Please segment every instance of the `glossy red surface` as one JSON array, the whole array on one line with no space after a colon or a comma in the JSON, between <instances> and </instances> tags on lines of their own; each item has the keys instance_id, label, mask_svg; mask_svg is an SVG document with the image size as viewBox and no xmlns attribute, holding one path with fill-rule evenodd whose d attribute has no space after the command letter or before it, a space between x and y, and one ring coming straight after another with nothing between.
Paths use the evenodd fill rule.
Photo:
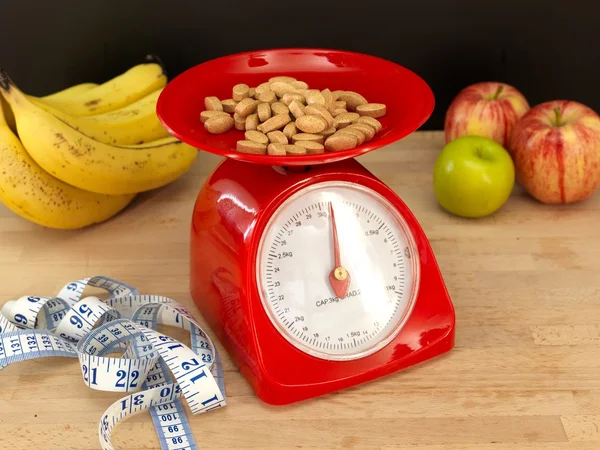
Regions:
<instances>
[{"instance_id":1,"label":"glossy red surface","mask_svg":"<svg viewBox=\"0 0 600 450\"><path fill-rule=\"evenodd\" d=\"M404 137L416 130L428 119L434 109L434 96L429 86L415 73L393 62L364 54L336 50L299 48L289 49L260 50L227 56L208 61L189 69L169 82L158 99L157 108L158 117L171 134L196 148L230 158L268 165L313 165L347 159L380 148ZM383 126L382 130L371 140L353 149L335 152L328 151L319 155L284 156L254 155L236 152L236 142L244 138L243 132L235 129L223 134L211 134L206 131L199 118L206 96L216 96L222 100L231 98L233 85L240 83L256 86L276 75L288 75L307 82L310 88L355 91L365 96L368 101L387 104L387 115L379 119Z\"/></svg>"},{"instance_id":2,"label":"glossy red surface","mask_svg":"<svg viewBox=\"0 0 600 450\"><path fill-rule=\"evenodd\" d=\"M198 308L260 399L269 404L282 405L333 392L386 375L432 358L450 350L454 343L455 316L453 307L428 240L415 217L400 198L354 159L312 167L305 171L285 172L278 168L226 159L207 180L200 193L194 209L191 233L191 293ZM396 338L379 351L362 359L350 361L327 361L305 354L288 343L273 326L262 306L257 289L255 263L258 244L266 222L282 201L297 190L314 183L331 180L349 181L365 185L384 195L406 219L417 245L421 271L418 297L412 314Z\"/></svg>"}]
</instances>

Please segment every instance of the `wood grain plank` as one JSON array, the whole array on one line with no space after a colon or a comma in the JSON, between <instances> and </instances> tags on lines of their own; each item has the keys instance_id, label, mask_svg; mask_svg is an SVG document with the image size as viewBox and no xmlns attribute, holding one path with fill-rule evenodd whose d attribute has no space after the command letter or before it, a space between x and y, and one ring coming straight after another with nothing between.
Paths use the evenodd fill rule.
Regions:
<instances>
[{"instance_id":1,"label":"wood grain plank","mask_svg":"<svg viewBox=\"0 0 600 450\"><path fill-rule=\"evenodd\" d=\"M343 419L313 420L309 419L289 421L281 418L277 422L277 430L286 429L285 433L273 432L274 421L242 421L237 423L237 432L233 433L228 429L226 420L219 422L219 414L215 413L207 416L202 422L203 428L211 431L211 443L222 448L243 448L249 441L254 446L260 442L268 442L272 447L288 448L298 446L362 448L362 446L382 446L391 443L406 442L409 434L411 443L427 443L431 444L452 443L487 443L496 441L521 442L559 442L567 440L561 425L560 418L555 416L503 417L479 417L434 419L424 418L399 420L395 419L381 419L367 420ZM119 439L129 434L132 428L142 424L124 424L118 429ZM148 423L147 432L152 431ZM115 433L115 444L117 441L117 433Z\"/></svg>"},{"instance_id":2,"label":"wood grain plank","mask_svg":"<svg viewBox=\"0 0 600 450\"><path fill-rule=\"evenodd\" d=\"M569 441L595 441L600 448L600 415L577 415L575 416L565 416L561 417L562 422Z\"/></svg>"},{"instance_id":3,"label":"wood grain plank","mask_svg":"<svg viewBox=\"0 0 600 450\"><path fill-rule=\"evenodd\" d=\"M459 349L464 348L493 348L506 345L506 341L512 341L511 347L532 347L536 345L531 332L529 328L522 324L503 323L499 324L490 324L485 326L465 324L461 326L460 331L456 336L455 348Z\"/></svg>"},{"instance_id":4,"label":"wood grain plank","mask_svg":"<svg viewBox=\"0 0 600 450\"><path fill-rule=\"evenodd\" d=\"M576 390L573 392L573 396L578 408L578 413L585 415L600 415L600 390Z\"/></svg>"},{"instance_id":5,"label":"wood grain plank","mask_svg":"<svg viewBox=\"0 0 600 450\"><path fill-rule=\"evenodd\" d=\"M553 326L543 326L531 327L531 331L536 345L549 345L553 346L562 345L585 345L600 346L600 325L557 325Z\"/></svg>"},{"instance_id":6,"label":"wood grain plank","mask_svg":"<svg viewBox=\"0 0 600 450\"><path fill-rule=\"evenodd\" d=\"M383 446L380 450L597 450L596 444L577 442L551 442L549 443L497 443L483 444L479 443L473 444L460 444L424 445L419 444L413 445L401 445Z\"/></svg>"},{"instance_id":7,"label":"wood grain plank","mask_svg":"<svg viewBox=\"0 0 600 450\"><path fill-rule=\"evenodd\" d=\"M399 393L386 396L366 396L359 392L329 395L316 400L310 400L299 404L275 407L263 404L255 396L229 396L227 406L220 415L221 419L233 423L240 421L253 421L306 420L329 420L334 410L336 419L363 419L367 420L380 419L454 418L506 416L518 417L569 414L576 415L578 411L572 393L567 391L551 392L523 391L486 393L454 391L431 391L424 390ZM10 422L16 424L28 424L35 415L35 424L55 424L57 411L69 411L77 414L77 420L94 422L103 412L101 406L118 400L123 396L113 393L91 392L82 387L60 396L60 390L65 386L57 386L56 393L38 391L13 397L9 400L0 402L0 422ZM149 414L143 413L126 420L130 422L147 421ZM11 411L17 408L23 413L15 418ZM34 394L43 395L45 402L40 403Z\"/></svg>"}]
</instances>

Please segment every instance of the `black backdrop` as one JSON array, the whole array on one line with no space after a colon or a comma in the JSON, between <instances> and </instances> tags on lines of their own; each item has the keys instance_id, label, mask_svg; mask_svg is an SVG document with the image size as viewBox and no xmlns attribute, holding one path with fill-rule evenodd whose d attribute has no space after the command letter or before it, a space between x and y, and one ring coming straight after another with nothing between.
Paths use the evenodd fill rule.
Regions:
<instances>
[{"instance_id":1,"label":"black backdrop","mask_svg":"<svg viewBox=\"0 0 600 450\"><path fill-rule=\"evenodd\" d=\"M512 84L523 92L532 105L556 98L577 100L600 112L600 2L596 0L223 0L17 0L0 0L0 64L24 90L33 95L43 95L83 81L101 82L127 69L149 52L157 53L165 64L170 77L205 60L231 53L262 48L310 46L359 51L390 59L415 71L430 84L436 97L436 109L424 129L440 129L447 105L461 88L476 81L497 80Z\"/></svg>"}]
</instances>

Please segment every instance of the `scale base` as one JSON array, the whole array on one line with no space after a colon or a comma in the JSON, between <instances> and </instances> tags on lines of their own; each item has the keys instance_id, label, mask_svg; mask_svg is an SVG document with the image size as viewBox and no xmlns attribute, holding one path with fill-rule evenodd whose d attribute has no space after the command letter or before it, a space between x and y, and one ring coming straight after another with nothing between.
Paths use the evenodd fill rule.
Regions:
<instances>
[{"instance_id":1,"label":"scale base","mask_svg":"<svg viewBox=\"0 0 600 450\"><path fill-rule=\"evenodd\" d=\"M201 189L193 211L190 259L190 288L195 304L240 371L263 402L273 405L284 405L337 391L393 373L443 354L454 347L455 313L430 245L415 217L397 195L354 159L305 168L297 167L292 170L225 159L215 170ZM384 195L405 217L417 245L421 268L418 297L412 313L403 328L389 344L377 352L362 359L350 361L326 361L304 353L289 344L273 326L263 308L256 286L256 254L261 232L273 211L291 194L314 183L333 180L348 181L364 185Z\"/></svg>"}]
</instances>

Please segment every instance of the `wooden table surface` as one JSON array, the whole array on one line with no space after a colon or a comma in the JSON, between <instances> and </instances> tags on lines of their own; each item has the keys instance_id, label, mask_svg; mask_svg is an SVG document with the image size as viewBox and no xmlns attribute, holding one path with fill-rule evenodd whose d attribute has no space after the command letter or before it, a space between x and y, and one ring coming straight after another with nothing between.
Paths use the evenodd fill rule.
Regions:
<instances>
[{"instance_id":1,"label":"wooden table surface","mask_svg":"<svg viewBox=\"0 0 600 450\"><path fill-rule=\"evenodd\" d=\"M443 143L440 132L418 132L396 144L358 158L367 168L393 188L414 212L430 240L457 312L456 346L450 353L415 367L345 391L285 407L270 407L259 401L218 344L224 364L228 405L222 409L189 418L199 446L204 449L293 449L528 450L599 450L600 438L600 191L586 203L570 206L548 206L535 202L517 186L512 197L497 214L480 220L466 220L449 215L438 207L432 191L432 166ZM201 153L192 171L168 187L141 196L125 212L103 225L72 232L47 230L24 221L0 205L0 303L28 294L53 296L66 282L93 275L108 275L134 285L142 292L167 296L189 306L204 325L188 294L188 234L191 210L201 184L220 158ZM77 359L56 358L19 363L0 371L0 449L82 450L98 449L97 425L106 407L124 395L91 390L83 384ZM117 426L113 441L117 450L160 449L148 412L140 413Z\"/></svg>"}]
</instances>

